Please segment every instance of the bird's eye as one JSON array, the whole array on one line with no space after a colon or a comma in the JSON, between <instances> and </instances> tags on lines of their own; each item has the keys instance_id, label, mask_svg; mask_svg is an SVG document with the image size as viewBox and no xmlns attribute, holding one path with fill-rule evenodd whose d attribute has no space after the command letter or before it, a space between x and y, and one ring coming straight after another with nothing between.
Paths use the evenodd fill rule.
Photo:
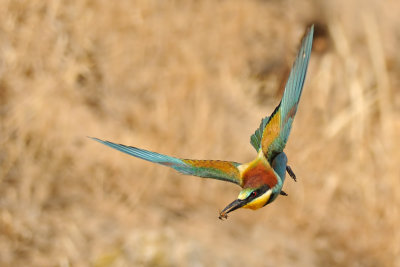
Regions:
<instances>
[{"instance_id":1,"label":"bird's eye","mask_svg":"<svg viewBox=\"0 0 400 267\"><path fill-rule=\"evenodd\" d=\"M255 191L253 191L251 195L252 197L256 197L257 196L257 192Z\"/></svg>"}]
</instances>

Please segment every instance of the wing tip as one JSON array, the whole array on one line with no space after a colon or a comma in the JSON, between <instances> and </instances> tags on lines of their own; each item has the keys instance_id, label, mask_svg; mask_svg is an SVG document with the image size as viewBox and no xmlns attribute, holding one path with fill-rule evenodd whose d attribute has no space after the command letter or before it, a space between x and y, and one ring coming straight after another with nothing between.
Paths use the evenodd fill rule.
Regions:
<instances>
[{"instance_id":1,"label":"wing tip","mask_svg":"<svg viewBox=\"0 0 400 267\"><path fill-rule=\"evenodd\" d=\"M304 35L301 42L301 49L298 51L304 50L308 50L307 52L311 50L312 46L312 44L314 33L314 24L311 24L311 26L309 26Z\"/></svg>"},{"instance_id":2,"label":"wing tip","mask_svg":"<svg viewBox=\"0 0 400 267\"><path fill-rule=\"evenodd\" d=\"M105 144L107 143L105 142L109 142L95 137L87 136L86 137L100 143Z\"/></svg>"},{"instance_id":3,"label":"wing tip","mask_svg":"<svg viewBox=\"0 0 400 267\"><path fill-rule=\"evenodd\" d=\"M309 26L309 31L314 32L314 24L311 24L310 28Z\"/></svg>"}]
</instances>

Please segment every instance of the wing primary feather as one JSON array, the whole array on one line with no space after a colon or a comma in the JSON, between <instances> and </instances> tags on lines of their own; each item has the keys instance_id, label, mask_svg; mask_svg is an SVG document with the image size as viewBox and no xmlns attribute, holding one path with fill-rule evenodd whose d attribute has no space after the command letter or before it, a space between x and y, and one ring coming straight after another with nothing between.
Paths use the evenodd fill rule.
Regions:
<instances>
[{"instance_id":1,"label":"wing primary feather","mask_svg":"<svg viewBox=\"0 0 400 267\"><path fill-rule=\"evenodd\" d=\"M285 90L280 106L281 110L281 118L280 122L282 142L286 143L287 140L290 133L292 122L296 113L299 101L302 93L309 62L312 46L313 34L314 30L314 26L312 25L309 31L304 39L300 50L293 65Z\"/></svg>"},{"instance_id":2,"label":"wing primary feather","mask_svg":"<svg viewBox=\"0 0 400 267\"><path fill-rule=\"evenodd\" d=\"M115 149L130 155L136 157L152 162L161 164L166 165L164 164L170 165L171 163L178 164L185 164L182 160L169 156L150 151L130 146L128 146L107 141L104 141L100 139L92 137L88 137L96 141Z\"/></svg>"},{"instance_id":3,"label":"wing primary feather","mask_svg":"<svg viewBox=\"0 0 400 267\"><path fill-rule=\"evenodd\" d=\"M281 101L269 118L263 131L262 137L260 141L263 153L266 155L267 159L271 162L276 155L282 152L287 142L290 133L293 120L297 111L298 104L301 96L306 75L311 52L314 29L313 24L302 41L301 46L289 75Z\"/></svg>"},{"instance_id":4,"label":"wing primary feather","mask_svg":"<svg viewBox=\"0 0 400 267\"><path fill-rule=\"evenodd\" d=\"M138 158L155 163L170 167L184 174L207 178L214 178L214 179L226 181L241 185L240 173L238 169L239 163L226 161L210 160L199 160L181 159L138 148L115 143L108 141L104 141L100 139L92 137L88 137L98 142L117 150Z\"/></svg>"}]
</instances>

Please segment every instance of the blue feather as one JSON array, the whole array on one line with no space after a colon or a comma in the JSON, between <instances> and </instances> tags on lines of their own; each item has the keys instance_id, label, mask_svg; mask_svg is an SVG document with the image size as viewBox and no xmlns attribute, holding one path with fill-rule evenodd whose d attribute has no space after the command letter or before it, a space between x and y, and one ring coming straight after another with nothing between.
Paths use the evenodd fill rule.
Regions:
<instances>
[{"instance_id":1,"label":"blue feather","mask_svg":"<svg viewBox=\"0 0 400 267\"><path fill-rule=\"evenodd\" d=\"M301 96L305 79L311 53L314 29L312 25L304 39L302 40L302 44L288 78L281 101L269 118L267 117L263 120L259 128L251 138L251 143L258 150L255 145L261 144L263 152L270 162L280 153L282 152L286 145L291 129L294 118L297 111L298 104ZM280 118L279 121L273 120L273 118L279 114ZM276 135L270 135L276 133L276 127L280 132ZM262 131L261 139L260 137L261 127L265 125ZM275 124L279 122L279 127Z\"/></svg>"},{"instance_id":2,"label":"blue feather","mask_svg":"<svg viewBox=\"0 0 400 267\"><path fill-rule=\"evenodd\" d=\"M280 124L281 128L281 132L280 136L283 143L283 148L286 143L290 133L292 123L297 110L298 105L302 92L311 53L314 29L314 26L312 25L307 35L303 41L301 48L298 54L289 76L281 102L280 106L281 114L281 120Z\"/></svg>"},{"instance_id":3,"label":"blue feather","mask_svg":"<svg viewBox=\"0 0 400 267\"><path fill-rule=\"evenodd\" d=\"M121 144L117 144L112 142L100 140L100 139L92 137L88 137L96 141L115 149L135 157L137 157L147 161L169 166L175 169L185 167L185 166L189 167L189 165L177 158L145 150L130 146L126 146Z\"/></svg>"},{"instance_id":4,"label":"blue feather","mask_svg":"<svg viewBox=\"0 0 400 267\"><path fill-rule=\"evenodd\" d=\"M234 162L206 160L193 160L181 159L134 147L101 140L93 137L88 137L98 142L117 150L138 158L155 163L170 167L184 174L197 176L207 178L212 178L231 182L239 185L241 184L240 173L237 167L241 164ZM229 172L225 172L226 169Z\"/></svg>"}]
</instances>

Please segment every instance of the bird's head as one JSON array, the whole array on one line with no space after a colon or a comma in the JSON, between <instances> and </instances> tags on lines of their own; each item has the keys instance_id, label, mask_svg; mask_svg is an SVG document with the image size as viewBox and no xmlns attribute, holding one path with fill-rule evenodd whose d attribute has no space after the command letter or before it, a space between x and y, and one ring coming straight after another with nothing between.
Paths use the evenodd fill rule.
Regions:
<instances>
[{"instance_id":1,"label":"bird's head","mask_svg":"<svg viewBox=\"0 0 400 267\"><path fill-rule=\"evenodd\" d=\"M268 204L271 197L272 191L270 187L264 184L256 188L244 188L239 194L238 198L224 208L220 214L219 219L227 218L227 214L237 209L241 208L258 209Z\"/></svg>"}]
</instances>

